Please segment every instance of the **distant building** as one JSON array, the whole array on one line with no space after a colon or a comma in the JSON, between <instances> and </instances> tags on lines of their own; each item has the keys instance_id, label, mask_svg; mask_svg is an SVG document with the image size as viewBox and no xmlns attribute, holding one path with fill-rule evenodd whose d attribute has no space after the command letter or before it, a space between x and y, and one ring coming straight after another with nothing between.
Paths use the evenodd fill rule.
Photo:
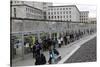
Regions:
<instances>
[{"instance_id":1,"label":"distant building","mask_svg":"<svg viewBox=\"0 0 100 67\"><path fill-rule=\"evenodd\" d=\"M12 0L12 1L11 7L12 6L11 10L12 8L11 13L11 17L25 18L38 19L53 20L57 20L68 21L83 22L88 22L89 21L88 17L89 11L79 11L79 10L76 5L71 5L57 6L53 6L53 3L49 2L40 2L30 1L26 1Z\"/></svg>"},{"instance_id":2,"label":"distant building","mask_svg":"<svg viewBox=\"0 0 100 67\"><path fill-rule=\"evenodd\" d=\"M84 23L89 21L88 17L89 11L80 11L80 22L83 22Z\"/></svg>"},{"instance_id":3,"label":"distant building","mask_svg":"<svg viewBox=\"0 0 100 67\"><path fill-rule=\"evenodd\" d=\"M97 19L95 18L89 18L89 23L96 23L97 21Z\"/></svg>"},{"instance_id":4,"label":"distant building","mask_svg":"<svg viewBox=\"0 0 100 67\"><path fill-rule=\"evenodd\" d=\"M70 21L78 21L79 23L80 19L80 12L76 6L77 5L66 5L64 6L49 6L47 12L47 19L50 20L57 20Z\"/></svg>"}]
</instances>

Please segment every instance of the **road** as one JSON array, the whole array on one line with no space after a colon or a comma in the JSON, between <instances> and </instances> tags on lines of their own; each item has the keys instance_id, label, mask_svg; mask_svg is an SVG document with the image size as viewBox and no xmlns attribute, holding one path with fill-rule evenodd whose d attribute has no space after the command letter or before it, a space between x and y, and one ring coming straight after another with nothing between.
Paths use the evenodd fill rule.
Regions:
<instances>
[{"instance_id":1,"label":"road","mask_svg":"<svg viewBox=\"0 0 100 67\"><path fill-rule=\"evenodd\" d=\"M71 63L84 62L93 62L97 60L96 55L96 37L91 40L82 45L70 58L63 63Z\"/></svg>"}]
</instances>

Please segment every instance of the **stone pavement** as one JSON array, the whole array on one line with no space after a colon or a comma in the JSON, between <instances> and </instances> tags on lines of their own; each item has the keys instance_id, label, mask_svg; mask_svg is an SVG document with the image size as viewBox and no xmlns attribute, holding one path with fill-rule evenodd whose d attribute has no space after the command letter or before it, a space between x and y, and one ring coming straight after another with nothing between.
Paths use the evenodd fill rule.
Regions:
<instances>
[{"instance_id":1,"label":"stone pavement","mask_svg":"<svg viewBox=\"0 0 100 67\"><path fill-rule=\"evenodd\" d=\"M59 52L62 58L58 63L63 63L75 52L79 49L81 45L90 40L96 36L96 34L91 34L93 35L89 35L82 38L78 40L67 45L63 45L61 48L57 48L57 49ZM13 67L18 66L30 66L34 65L35 61L35 60L32 55L31 53L29 56L25 57L25 59L24 60L20 60L16 62L14 62L12 63ZM49 53L50 52L46 51L44 52L43 52L46 58L47 62L48 65L49 54Z\"/></svg>"}]
</instances>

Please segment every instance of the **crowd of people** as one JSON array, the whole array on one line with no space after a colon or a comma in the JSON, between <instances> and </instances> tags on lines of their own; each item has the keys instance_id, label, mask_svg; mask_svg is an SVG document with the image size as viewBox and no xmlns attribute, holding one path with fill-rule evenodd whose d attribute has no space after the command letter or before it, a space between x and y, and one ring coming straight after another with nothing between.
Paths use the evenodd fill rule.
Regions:
<instances>
[{"instance_id":1,"label":"crowd of people","mask_svg":"<svg viewBox=\"0 0 100 67\"><path fill-rule=\"evenodd\" d=\"M36 62L35 61L35 65L42 65L47 63L46 58L43 53L43 51L49 51L49 58L48 63L51 64L55 63L55 56L56 56L60 55L58 51L57 52L56 48L61 48L63 44L64 45L67 45L72 42L74 42L74 41L79 39L83 37L87 32L87 34L91 34L95 31L91 30L81 31L79 29L78 33L74 32L75 33L66 33L66 34L61 36L57 38L49 38L49 37L45 39L44 38L40 44L38 40L35 41L33 48L32 46L33 58L35 58ZM59 56L60 58L61 60L61 56Z\"/></svg>"}]
</instances>

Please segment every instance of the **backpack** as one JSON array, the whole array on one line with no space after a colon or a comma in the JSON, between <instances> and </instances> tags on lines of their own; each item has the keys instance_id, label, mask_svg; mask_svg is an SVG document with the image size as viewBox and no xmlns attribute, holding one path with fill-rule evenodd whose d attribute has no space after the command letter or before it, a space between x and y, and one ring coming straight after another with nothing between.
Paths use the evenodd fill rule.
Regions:
<instances>
[{"instance_id":1,"label":"backpack","mask_svg":"<svg viewBox=\"0 0 100 67\"><path fill-rule=\"evenodd\" d=\"M54 50L54 54L59 55L59 53L55 48Z\"/></svg>"}]
</instances>

